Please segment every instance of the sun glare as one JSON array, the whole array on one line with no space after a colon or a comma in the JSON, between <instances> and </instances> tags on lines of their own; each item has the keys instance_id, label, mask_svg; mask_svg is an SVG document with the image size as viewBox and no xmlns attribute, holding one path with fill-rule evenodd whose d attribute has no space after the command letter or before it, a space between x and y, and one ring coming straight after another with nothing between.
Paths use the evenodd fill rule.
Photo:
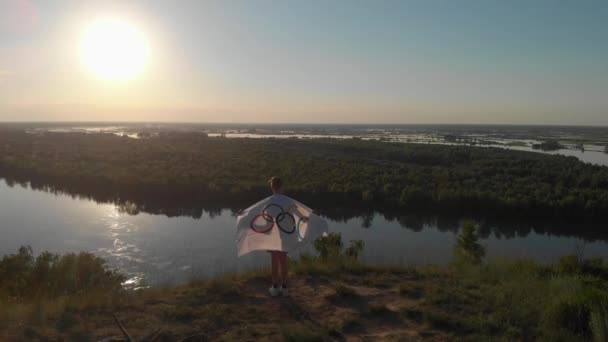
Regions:
<instances>
[{"instance_id":1,"label":"sun glare","mask_svg":"<svg viewBox=\"0 0 608 342\"><path fill-rule=\"evenodd\" d=\"M81 58L83 63L100 78L111 80L122 81L132 79L141 73L145 66L148 55L148 51L143 34L127 22L116 19L107 19L95 22L88 27L84 33L81 44Z\"/></svg>"}]
</instances>

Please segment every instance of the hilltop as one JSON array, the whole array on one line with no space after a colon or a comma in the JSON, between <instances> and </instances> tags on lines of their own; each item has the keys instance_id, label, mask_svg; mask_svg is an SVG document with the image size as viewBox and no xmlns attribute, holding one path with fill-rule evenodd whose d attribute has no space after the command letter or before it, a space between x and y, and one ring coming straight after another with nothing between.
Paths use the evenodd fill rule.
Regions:
<instances>
[{"instance_id":1,"label":"hilltop","mask_svg":"<svg viewBox=\"0 0 608 342\"><path fill-rule=\"evenodd\" d=\"M100 260L86 253L51 258L47 253L43 260L28 258L27 249L3 258L0 264L1 281L0 337L6 340L23 340L122 341L128 335L137 341L162 341L253 340L280 341L451 340L531 340L604 341L608 333L608 265L601 260L584 260L575 256L565 256L556 264L544 265L525 260L496 260L481 264L460 259L447 266L399 267L368 266L357 261L356 255L342 254L339 243L328 258L307 256L292 262L290 297L273 298L268 295L269 272L265 270L192 281L180 286L129 290L122 289L115 273L105 271ZM9 268L27 264L19 272L1 273ZM17 280L22 286L12 288Z\"/></svg>"}]
</instances>

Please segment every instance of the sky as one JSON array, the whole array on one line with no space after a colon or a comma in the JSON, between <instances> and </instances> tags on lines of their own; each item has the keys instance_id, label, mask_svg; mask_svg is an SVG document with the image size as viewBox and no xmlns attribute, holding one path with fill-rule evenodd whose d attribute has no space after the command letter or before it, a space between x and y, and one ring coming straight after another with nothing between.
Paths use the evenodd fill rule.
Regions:
<instances>
[{"instance_id":1,"label":"sky","mask_svg":"<svg viewBox=\"0 0 608 342\"><path fill-rule=\"evenodd\" d=\"M608 0L509 0L436 0L318 1L222 0L140 1L0 0L0 121L118 121L332 123L439 123L608 125ZM107 53L127 58L130 47L109 50L85 33L99 20L118 20L135 29L145 46L145 56L134 78L119 80L104 78L83 61L83 41L102 50L95 63L103 64Z\"/></svg>"}]
</instances>

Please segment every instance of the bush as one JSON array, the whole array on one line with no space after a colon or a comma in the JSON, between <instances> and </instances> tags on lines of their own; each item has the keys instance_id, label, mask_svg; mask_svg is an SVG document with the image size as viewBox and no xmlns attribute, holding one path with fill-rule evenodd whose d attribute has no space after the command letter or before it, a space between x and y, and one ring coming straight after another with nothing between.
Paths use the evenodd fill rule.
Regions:
<instances>
[{"instance_id":1,"label":"bush","mask_svg":"<svg viewBox=\"0 0 608 342\"><path fill-rule=\"evenodd\" d=\"M320 257L322 261L327 261L330 259L337 260L341 256L343 245L340 233L329 233L328 235L317 238L314 242L314 249L318 252Z\"/></svg>"},{"instance_id":2,"label":"bush","mask_svg":"<svg viewBox=\"0 0 608 342\"><path fill-rule=\"evenodd\" d=\"M345 250L344 254L348 257L355 260L358 260L359 256L360 255L364 248L365 244L363 240L352 240L350 246Z\"/></svg>"},{"instance_id":3,"label":"bush","mask_svg":"<svg viewBox=\"0 0 608 342\"><path fill-rule=\"evenodd\" d=\"M554 272L558 274L569 275L584 275L602 278L608 280L608 268L604 263L602 259L583 259L582 257L575 255L567 255L559 258L558 262L553 267Z\"/></svg>"},{"instance_id":4,"label":"bush","mask_svg":"<svg viewBox=\"0 0 608 342\"><path fill-rule=\"evenodd\" d=\"M365 244L362 240L352 240L349 246L343 252L343 244L340 233L329 233L328 235L317 238L314 242L314 248L319 254L320 261L329 262L338 262L345 258L351 261L357 261L364 248Z\"/></svg>"},{"instance_id":5,"label":"bush","mask_svg":"<svg viewBox=\"0 0 608 342\"><path fill-rule=\"evenodd\" d=\"M581 269L581 262L578 256L574 255L567 255L559 258L558 262L555 266L555 268L558 273L571 274L576 274L580 273Z\"/></svg>"},{"instance_id":6,"label":"bush","mask_svg":"<svg viewBox=\"0 0 608 342\"><path fill-rule=\"evenodd\" d=\"M70 253L61 255L45 252L34 258L31 247L20 247L16 254L6 255L0 261L0 292L17 299L49 298L95 291L112 292L121 290L124 276L107 268L104 260L90 253L82 252L78 254Z\"/></svg>"},{"instance_id":7,"label":"bush","mask_svg":"<svg viewBox=\"0 0 608 342\"><path fill-rule=\"evenodd\" d=\"M547 297L547 302L543 308L542 321L547 332L558 331L564 331L565 333L587 339L591 338L592 334L603 333L603 328L601 321L606 318L601 303L605 303L608 299L608 294L600 289L589 286L586 278L579 276L560 276L550 279Z\"/></svg>"},{"instance_id":8,"label":"bush","mask_svg":"<svg viewBox=\"0 0 608 342\"><path fill-rule=\"evenodd\" d=\"M454 249L454 253L458 261L462 261L476 265L480 264L485 254L485 249L478 241L478 236L476 232L475 223L472 221L467 220L463 224Z\"/></svg>"}]
</instances>

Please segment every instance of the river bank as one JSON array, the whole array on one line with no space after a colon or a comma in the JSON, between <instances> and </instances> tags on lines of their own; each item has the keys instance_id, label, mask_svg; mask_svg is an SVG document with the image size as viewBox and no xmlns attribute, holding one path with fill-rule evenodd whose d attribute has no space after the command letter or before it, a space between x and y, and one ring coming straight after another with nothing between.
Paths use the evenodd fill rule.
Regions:
<instances>
[{"instance_id":1,"label":"river bank","mask_svg":"<svg viewBox=\"0 0 608 342\"><path fill-rule=\"evenodd\" d=\"M110 341L127 340L119 325L136 341L273 340L301 341L426 340L432 341L457 340L600 340L606 337L608 292L606 286L608 267L602 260L584 261L569 255L553 265L543 265L524 260L497 260L478 266L459 264L441 267L373 267L342 258L324 262L314 257L307 257L292 263L290 297L272 298L267 293L269 272L265 270L194 281L175 287L142 289L135 291L91 289L53 297L35 300L27 294L20 299L2 296L0 336L4 340L35 340Z\"/></svg>"}]
</instances>

